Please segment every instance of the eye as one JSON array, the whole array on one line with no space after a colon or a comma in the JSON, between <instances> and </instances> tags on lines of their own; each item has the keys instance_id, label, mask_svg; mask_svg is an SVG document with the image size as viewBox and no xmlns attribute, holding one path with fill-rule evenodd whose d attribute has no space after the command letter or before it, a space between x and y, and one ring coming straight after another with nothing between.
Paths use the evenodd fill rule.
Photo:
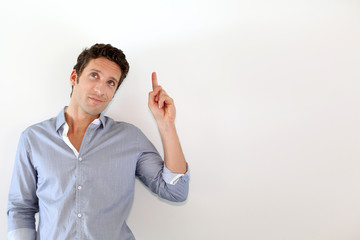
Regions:
<instances>
[{"instance_id":1,"label":"eye","mask_svg":"<svg viewBox=\"0 0 360 240\"><path fill-rule=\"evenodd\" d=\"M113 81L108 81L109 85L114 86L117 84Z\"/></svg>"},{"instance_id":2,"label":"eye","mask_svg":"<svg viewBox=\"0 0 360 240\"><path fill-rule=\"evenodd\" d=\"M98 76L98 74L96 73L91 73L91 75L90 76L94 78L97 78Z\"/></svg>"}]
</instances>

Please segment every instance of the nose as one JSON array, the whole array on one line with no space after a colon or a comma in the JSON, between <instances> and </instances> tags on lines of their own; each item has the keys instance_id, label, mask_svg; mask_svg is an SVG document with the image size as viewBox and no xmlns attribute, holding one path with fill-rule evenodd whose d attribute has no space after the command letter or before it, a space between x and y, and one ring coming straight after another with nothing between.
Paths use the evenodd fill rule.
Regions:
<instances>
[{"instance_id":1,"label":"nose","mask_svg":"<svg viewBox=\"0 0 360 240\"><path fill-rule=\"evenodd\" d=\"M100 81L99 81L95 84L94 88L94 92L99 96L100 96L104 95L105 87L105 85Z\"/></svg>"}]
</instances>

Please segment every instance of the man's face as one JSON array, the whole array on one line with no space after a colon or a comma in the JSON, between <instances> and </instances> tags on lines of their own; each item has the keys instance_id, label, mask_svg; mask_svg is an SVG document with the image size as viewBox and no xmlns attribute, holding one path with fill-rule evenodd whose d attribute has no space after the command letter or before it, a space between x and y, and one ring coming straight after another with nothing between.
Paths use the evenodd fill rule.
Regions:
<instances>
[{"instance_id":1,"label":"man's face","mask_svg":"<svg viewBox=\"0 0 360 240\"><path fill-rule=\"evenodd\" d=\"M100 114L108 105L111 101L116 91L121 75L121 69L117 64L103 57L90 60L79 77L74 69L71 75L71 82L73 86L73 92L71 102L78 111L95 116Z\"/></svg>"}]
</instances>

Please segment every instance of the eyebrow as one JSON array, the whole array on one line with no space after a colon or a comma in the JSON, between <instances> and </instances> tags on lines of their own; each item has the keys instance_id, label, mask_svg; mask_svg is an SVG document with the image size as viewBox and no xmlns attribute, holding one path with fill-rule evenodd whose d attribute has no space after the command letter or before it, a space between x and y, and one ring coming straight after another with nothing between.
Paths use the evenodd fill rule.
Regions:
<instances>
[{"instance_id":1,"label":"eyebrow","mask_svg":"<svg viewBox=\"0 0 360 240\"><path fill-rule=\"evenodd\" d=\"M96 69L91 69L88 71L92 72L96 72L102 74L103 74L100 70ZM111 76L110 79L116 81L116 83L120 83L118 82L120 81L115 78Z\"/></svg>"}]
</instances>

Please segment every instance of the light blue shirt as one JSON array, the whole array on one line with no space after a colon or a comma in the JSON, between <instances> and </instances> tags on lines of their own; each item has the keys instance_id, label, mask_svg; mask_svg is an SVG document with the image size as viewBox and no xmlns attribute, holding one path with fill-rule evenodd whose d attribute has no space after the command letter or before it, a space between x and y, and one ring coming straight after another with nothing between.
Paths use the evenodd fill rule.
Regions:
<instances>
[{"instance_id":1,"label":"light blue shirt","mask_svg":"<svg viewBox=\"0 0 360 240\"><path fill-rule=\"evenodd\" d=\"M170 183L177 175L166 168L159 154L151 143L138 128L130 124L122 122L117 122L101 114L98 124L90 124L85 134L77 156L62 137L65 121L63 109L58 116L27 128L22 134L20 139L10 188L8 208L8 226L9 238L24 235L24 239L33 239L54 240L58 239L81 240L110 240L135 239L131 231L126 224L126 219L133 201L135 180L136 176L148 187L161 198L176 202L185 201L187 197L189 184L189 177L188 173L178 178L176 184ZM35 234L35 220L34 215L39 211L39 229Z\"/></svg>"}]
</instances>

